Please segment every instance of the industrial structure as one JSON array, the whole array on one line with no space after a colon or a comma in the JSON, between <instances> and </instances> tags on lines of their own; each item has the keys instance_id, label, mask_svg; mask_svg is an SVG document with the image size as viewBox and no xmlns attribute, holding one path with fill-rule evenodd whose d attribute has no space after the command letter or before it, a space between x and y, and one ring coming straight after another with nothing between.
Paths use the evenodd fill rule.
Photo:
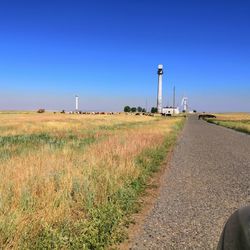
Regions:
<instances>
[{"instance_id":1,"label":"industrial structure","mask_svg":"<svg viewBox=\"0 0 250 250\"><path fill-rule=\"evenodd\" d=\"M172 115L170 116L174 115L178 115L180 112L179 107L163 107L162 110L162 114L167 115Z\"/></svg>"},{"instance_id":2,"label":"industrial structure","mask_svg":"<svg viewBox=\"0 0 250 250\"><path fill-rule=\"evenodd\" d=\"M157 103L157 111L158 113L162 113L162 80L163 70L163 66L164 65L160 64L158 66L158 88Z\"/></svg>"},{"instance_id":3,"label":"industrial structure","mask_svg":"<svg viewBox=\"0 0 250 250\"><path fill-rule=\"evenodd\" d=\"M75 98L75 110L78 111L79 111L79 96L76 95Z\"/></svg>"},{"instance_id":4,"label":"industrial structure","mask_svg":"<svg viewBox=\"0 0 250 250\"><path fill-rule=\"evenodd\" d=\"M186 112L184 113L188 112L188 98L187 97L183 97L182 100L181 104L183 108L183 112Z\"/></svg>"},{"instance_id":5,"label":"industrial structure","mask_svg":"<svg viewBox=\"0 0 250 250\"><path fill-rule=\"evenodd\" d=\"M175 106L175 88L174 86L173 93L173 106L169 107L163 107L162 102L162 89L163 71L163 66L164 65L160 64L158 66L158 72L157 70L158 78L158 85L157 102L157 112L163 115L173 115L178 114L180 113L179 108Z\"/></svg>"}]
</instances>

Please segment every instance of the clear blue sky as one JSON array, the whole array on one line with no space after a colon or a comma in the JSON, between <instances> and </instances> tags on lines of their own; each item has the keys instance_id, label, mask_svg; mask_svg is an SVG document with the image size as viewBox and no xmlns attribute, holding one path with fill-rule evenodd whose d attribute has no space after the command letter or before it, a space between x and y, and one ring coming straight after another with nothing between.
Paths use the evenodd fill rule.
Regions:
<instances>
[{"instance_id":1,"label":"clear blue sky","mask_svg":"<svg viewBox=\"0 0 250 250\"><path fill-rule=\"evenodd\" d=\"M189 97L190 106L201 111L250 111L250 0L244 0L188 0L157 0L104 0L0 0L0 109L35 109L39 108L54 109L74 109L74 94L80 95L80 108L84 110L121 110L125 104L145 106L146 98L150 107L156 105L157 79L157 64L164 64L164 104L172 104L172 86L176 86L178 103L184 94Z\"/></svg>"}]
</instances>

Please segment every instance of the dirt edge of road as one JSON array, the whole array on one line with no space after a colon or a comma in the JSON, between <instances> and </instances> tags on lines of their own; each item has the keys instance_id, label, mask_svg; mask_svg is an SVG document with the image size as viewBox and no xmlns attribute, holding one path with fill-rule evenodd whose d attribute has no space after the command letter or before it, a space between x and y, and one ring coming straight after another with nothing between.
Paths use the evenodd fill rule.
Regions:
<instances>
[{"instance_id":1,"label":"dirt edge of road","mask_svg":"<svg viewBox=\"0 0 250 250\"><path fill-rule=\"evenodd\" d=\"M139 212L131 215L131 221L134 221L129 226L127 230L127 234L128 238L120 244L112 247L119 250L124 250L131 249L134 240L141 230L143 225L146 218L150 213L153 208L156 201L159 196L160 191L163 181L163 177L170 169L170 163L173 155L174 149L180 138L182 136L185 125L184 126L177 137L174 145L170 148L166 158L159 171L157 172L149 179L147 187L144 194L140 197L139 202L141 206Z\"/></svg>"}]
</instances>

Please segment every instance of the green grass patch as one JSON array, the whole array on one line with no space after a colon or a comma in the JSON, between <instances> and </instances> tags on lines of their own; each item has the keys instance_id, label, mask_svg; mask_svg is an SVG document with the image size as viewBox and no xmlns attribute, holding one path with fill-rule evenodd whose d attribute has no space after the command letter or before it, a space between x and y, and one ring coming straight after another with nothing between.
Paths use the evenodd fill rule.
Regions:
<instances>
[{"instance_id":1,"label":"green grass patch","mask_svg":"<svg viewBox=\"0 0 250 250\"><path fill-rule=\"evenodd\" d=\"M222 126L241 132L248 134L250 134L250 120L230 121L228 120L222 120L210 119L206 119L207 122Z\"/></svg>"},{"instance_id":2,"label":"green grass patch","mask_svg":"<svg viewBox=\"0 0 250 250\"><path fill-rule=\"evenodd\" d=\"M89 133L86 137L80 138L73 134L67 134L63 137L53 136L47 133L42 133L38 134L22 135L4 136L0 137L0 160L6 160L13 156L21 155L22 154L29 153L32 151L41 149L43 147L47 146L50 150L54 150L61 149L64 147L70 147L75 150L80 150L96 141L96 139L93 133Z\"/></svg>"}]
</instances>

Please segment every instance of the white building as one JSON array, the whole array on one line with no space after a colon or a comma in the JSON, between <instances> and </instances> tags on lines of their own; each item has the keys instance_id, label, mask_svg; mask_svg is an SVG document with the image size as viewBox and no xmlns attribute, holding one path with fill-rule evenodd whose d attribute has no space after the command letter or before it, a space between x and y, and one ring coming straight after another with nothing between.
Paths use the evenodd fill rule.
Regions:
<instances>
[{"instance_id":1,"label":"white building","mask_svg":"<svg viewBox=\"0 0 250 250\"><path fill-rule=\"evenodd\" d=\"M179 108L180 107L163 107L162 110L162 114L169 115L176 115L180 113Z\"/></svg>"}]
</instances>

